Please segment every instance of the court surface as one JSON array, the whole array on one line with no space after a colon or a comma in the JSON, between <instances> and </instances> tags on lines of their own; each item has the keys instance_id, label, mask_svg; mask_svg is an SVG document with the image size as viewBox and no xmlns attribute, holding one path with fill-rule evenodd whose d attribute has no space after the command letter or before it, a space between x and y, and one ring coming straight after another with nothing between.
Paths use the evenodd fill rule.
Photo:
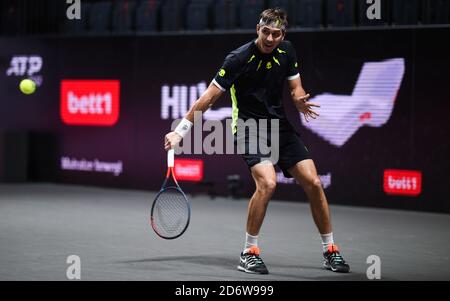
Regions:
<instances>
[{"instance_id":1,"label":"court surface","mask_svg":"<svg viewBox=\"0 0 450 301\"><path fill-rule=\"evenodd\" d=\"M196 280L200 281L283 280L295 281L310 280L367 280L366 271L369 266L366 262L368 255L378 255L381 260L381 280L450 280L450 215L339 206L331 204L331 208L335 239L352 270L350 274L336 274L321 268L321 242L311 216L308 203L274 201L270 203L259 241L263 258L269 270L270 275L252 275L235 270L244 242L247 199L235 200L223 197L212 199L205 195L190 196L192 204L191 224L183 236L173 241L163 240L154 233L148 222L150 206L156 193L151 192L49 184L1 184L0 189L0 280L66 280L67 258L71 254L81 258L81 280Z\"/></svg>"}]
</instances>

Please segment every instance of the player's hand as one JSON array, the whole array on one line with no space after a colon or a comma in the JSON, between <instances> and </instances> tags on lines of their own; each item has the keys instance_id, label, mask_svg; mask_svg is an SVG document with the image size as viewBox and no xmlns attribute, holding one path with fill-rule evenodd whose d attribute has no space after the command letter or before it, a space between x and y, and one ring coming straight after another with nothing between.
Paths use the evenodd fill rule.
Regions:
<instances>
[{"instance_id":1,"label":"player's hand","mask_svg":"<svg viewBox=\"0 0 450 301\"><path fill-rule=\"evenodd\" d=\"M166 151L175 147L182 139L182 138L178 133L174 132L169 132L165 137L165 141L164 146Z\"/></svg>"},{"instance_id":2,"label":"player's hand","mask_svg":"<svg viewBox=\"0 0 450 301\"><path fill-rule=\"evenodd\" d=\"M306 95L298 97L294 102L298 111L301 113L303 113L306 121L308 123L310 118L315 119L320 115L312 109L314 108L312 107L320 107L320 105L314 103L308 102L310 95L311 94L306 94Z\"/></svg>"}]
</instances>

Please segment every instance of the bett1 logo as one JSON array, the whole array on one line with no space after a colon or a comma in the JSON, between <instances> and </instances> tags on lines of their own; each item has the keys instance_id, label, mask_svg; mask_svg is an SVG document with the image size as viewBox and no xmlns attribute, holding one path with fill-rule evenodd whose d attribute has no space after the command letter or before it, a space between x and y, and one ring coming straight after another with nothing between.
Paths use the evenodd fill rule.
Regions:
<instances>
[{"instance_id":1,"label":"bett1 logo","mask_svg":"<svg viewBox=\"0 0 450 301\"><path fill-rule=\"evenodd\" d=\"M105 126L112 126L118 121L120 104L120 81L116 80L61 80L60 110L61 118L65 124L72 125Z\"/></svg>"},{"instance_id":2,"label":"bett1 logo","mask_svg":"<svg viewBox=\"0 0 450 301\"><path fill-rule=\"evenodd\" d=\"M417 196L421 194L422 190L422 175L421 171L405 170L399 170L389 169L384 171L384 183L383 185L385 193L389 195Z\"/></svg>"}]
</instances>

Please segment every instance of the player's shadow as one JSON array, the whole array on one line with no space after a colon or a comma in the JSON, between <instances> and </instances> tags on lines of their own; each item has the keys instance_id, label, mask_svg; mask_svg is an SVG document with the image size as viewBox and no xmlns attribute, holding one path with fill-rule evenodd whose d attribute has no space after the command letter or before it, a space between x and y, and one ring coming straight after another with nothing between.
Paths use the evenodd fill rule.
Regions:
<instances>
[{"instance_id":1,"label":"player's shadow","mask_svg":"<svg viewBox=\"0 0 450 301\"><path fill-rule=\"evenodd\" d=\"M208 255L200 254L195 256L166 256L150 258L141 259L124 261L120 261L119 263L124 263L137 264L141 263L145 264L146 263L169 262L179 262L192 263L210 266L213 265L217 266L236 265L238 261L234 258L230 258Z\"/></svg>"},{"instance_id":2,"label":"player's shadow","mask_svg":"<svg viewBox=\"0 0 450 301\"><path fill-rule=\"evenodd\" d=\"M365 273L351 271L350 273L335 273L325 270L321 267L316 265L295 264L291 265L268 263L270 275L261 275L242 273L242 279L251 280L283 280L306 281L368 281ZM197 264L205 266L214 266L224 268L227 272L236 271L236 267L238 263L238 259L234 258L230 258L223 256L199 254L195 256L165 256L132 260L120 261L118 263L132 264L136 268L148 269L148 265L158 264L158 269L171 270L171 267L160 263L177 263L178 267L183 266L183 263ZM236 274L233 278L240 278L241 274ZM392 279L383 278L383 280L396 280Z\"/></svg>"},{"instance_id":3,"label":"player's shadow","mask_svg":"<svg viewBox=\"0 0 450 301\"><path fill-rule=\"evenodd\" d=\"M206 277L214 276L208 273L212 267L217 268L222 268L224 273L225 274L219 273L221 275L214 275L217 277L224 278L222 277L228 278L226 275L229 271L233 269L235 270L239 259L229 257L200 254L195 256L166 256L123 261L117 263L126 264L130 266L134 269L145 270L155 270L155 268L160 271L169 272L175 270L179 270L178 274L183 274L183 271L191 270L192 275L192 264L204 266L195 270L198 277L200 273L207 271L208 275L202 275ZM240 279L240 275L232 278ZM241 280L246 280L243 276Z\"/></svg>"}]
</instances>

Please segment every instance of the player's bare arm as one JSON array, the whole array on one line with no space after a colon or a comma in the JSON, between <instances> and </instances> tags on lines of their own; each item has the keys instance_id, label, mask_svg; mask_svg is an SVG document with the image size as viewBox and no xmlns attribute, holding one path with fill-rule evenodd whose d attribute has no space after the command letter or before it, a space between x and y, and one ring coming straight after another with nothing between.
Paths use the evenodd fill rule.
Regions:
<instances>
[{"instance_id":1,"label":"player's bare arm","mask_svg":"<svg viewBox=\"0 0 450 301\"><path fill-rule=\"evenodd\" d=\"M314 107L319 107L321 106L315 103L308 102L310 95L306 93L302 86L300 77L289 81L289 85L291 97L298 111L304 114L305 119L308 123L310 118L315 119L320 115L312 109Z\"/></svg>"},{"instance_id":2,"label":"player's bare arm","mask_svg":"<svg viewBox=\"0 0 450 301\"><path fill-rule=\"evenodd\" d=\"M187 113L185 117L181 123L186 123L192 125L194 120L194 112L199 111L203 113L213 106L214 102L224 93L218 87L211 83L210 85L202 95L193 105ZM175 130L169 133L165 137L165 145L164 143L165 150L169 150L179 143L182 139L183 135L179 132Z\"/></svg>"}]
</instances>

